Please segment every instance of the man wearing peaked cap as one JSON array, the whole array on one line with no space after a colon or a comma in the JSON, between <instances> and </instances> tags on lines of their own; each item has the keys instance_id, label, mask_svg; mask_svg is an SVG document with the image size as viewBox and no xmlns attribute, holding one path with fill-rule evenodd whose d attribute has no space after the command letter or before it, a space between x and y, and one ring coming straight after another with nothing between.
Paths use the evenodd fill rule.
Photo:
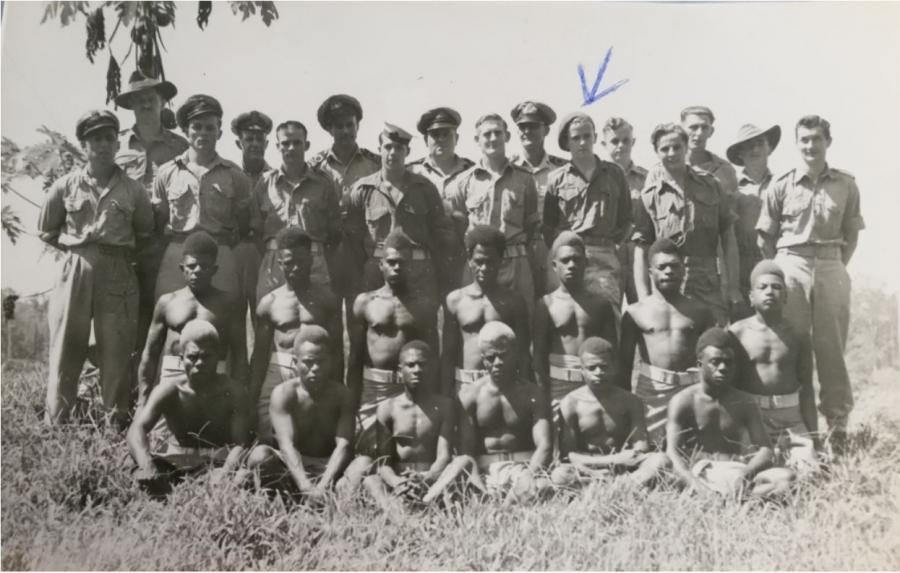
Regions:
<instances>
[{"instance_id":1,"label":"man wearing peaked cap","mask_svg":"<svg viewBox=\"0 0 900 573\"><path fill-rule=\"evenodd\" d=\"M357 181L352 188L345 231L348 240L366 255L361 268L364 290L376 290L383 282L379 262L385 249L384 241L394 229L402 229L414 246L409 279L411 290L420 303L436 310L439 304L436 272L443 264L447 247L454 239L452 224L446 214L438 190L426 177L407 171L405 163L412 135L396 125L386 123L379 137L382 165L380 171Z\"/></svg>"},{"instance_id":2,"label":"man wearing peaked cap","mask_svg":"<svg viewBox=\"0 0 900 573\"><path fill-rule=\"evenodd\" d=\"M252 191L264 172L272 169L265 160L265 153L268 143L267 137L272 128L272 120L266 115L256 109L239 115L231 121L231 132L237 136L235 143L242 153L242 169L250 180ZM234 249L237 271L241 281L241 289L250 312L251 320L255 323L256 294L258 277L261 261L261 245L258 240L261 229L250 228L245 236L241 237ZM258 198L254 196L254 200L258 202ZM260 226L262 221L258 219Z\"/></svg>"},{"instance_id":3,"label":"man wearing peaked cap","mask_svg":"<svg viewBox=\"0 0 900 573\"><path fill-rule=\"evenodd\" d=\"M774 179L768 165L768 158L779 142L781 133L780 127L776 125L764 131L754 125L746 124L739 129L736 142L727 148L726 155L733 164L744 167L739 174L735 206L737 215L735 230L739 256L739 287L744 300L740 306L732 311L732 320L751 316L752 311L749 304L750 274L755 265L763 258L757 244L756 224L761 210L762 196Z\"/></svg>"},{"instance_id":4,"label":"man wearing peaked cap","mask_svg":"<svg viewBox=\"0 0 900 573\"><path fill-rule=\"evenodd\" d=\"M337 94L329 97L320 105L317 115L320 125L331 135L333 142L331 147L316 154L309 161L309 165L329 177L339 195L342 219L346 220L351 188L354 183L364 177L380 171L381 163L379 155L359 146L357 142L359 123L363 116L361 104L356 98L345 94ZM352 271L364 262L365 253L352 251L355 246L343 241L336 251L334 260L347 263L335 266L331 282L345 299L345 307L349 317L353 300L362 288L361 276Z\"/></svg>"},{"instance_id":5,"label":"man wearing peaked cap","mask_svg":"<svg viewBox=\"0 0 900 573\"><path fill-rule=\"evenodd\" d=\"M512 155L511 162L531 173L537 189L539 217L543 217L543 206L550 172L566 163L564 159L547 153L545 149L545 140L550 131L550 127L556 120L556 113L548 106L540 102L525 101L515 106L510 112L511 116L519 131L523 153ZM535 271L536 280L535 295L540 296L547 292L546 276L548 271L547 262L547 248L543 242L536 242L535 263L537 267Z\"/></svg>"},{"instance_id":6,"label":"man wearing peaked cap","mask_svg":"<svg viewBox=\"0 0 900 573\"><path fill-rule=\"evenodd\" d=\"M119 133L119 149L116 155L116 162L128 176L142 184L149 198L151 193L153 180L160 166L185 152L188 147L186 140L166 127L163 122L163 112L173 113L164 104L177 94L177 89L171 82L145 76L137 69L131 76L128 88L116 98L116 105L134 112L135 124ZM136 268L140 293L140 306L136 344L136 358L142 350L151 318L154 301L154 290L163 250L162 241L148 241L137 261Z\"/></svg>"},{"instance_id":7,"label":"man wearing peaked cap","mask_svg":"<svg viewBox=\"0 0 900 573\"><path fill-rule=\"evenodd\" d=\"M217 271L213 278L213 285L238 300L243 300L242 287L232 248L238 238L247 236L249 229L258 226L258 207L252 199L249 179L236 164L221 157L217 152L217 142L222 133L222 107L214 97L200 94L189 97L176 112L178 124L187 136L190 146L186 152L161 167L153 185L153 202L157 215L157 220L169 242L164 254L156 284L156 298L185 286L185 279L180 268L184 240L194 231L203 230L213 237L219 246L216 262Z\"/></svg>"},{"instance_id":8,"label":"man wearing peaked cap","mask_svg":"<svg viewBox=\"0 0 900 573\"><path fill-rule=\"evenodd\" d=\"M461 122L460 114L450 107L439 107L424 112L417 124L417 129L424 137L429 152L426 156L409 164L408 169L414 173L425 176L433 183L440 193L447 215L453 217L448 198L448 193L460 174L475 164L470 159L461 157L455 153L459 138L457 130ZM465 230L464 221L454 220L456 235L454 243L448 246L447 259L443 266L446 276L439 277L442 297L460 286L462 271L466 259L463 241Z\"/></svg>"},{"instance_id":9,"label":"man wearing peaked cap","mask_svg":"<svg viewBox=\"0 0 900 573\"><path fill-rule=\"evenodd\" d=\"M187 132L190 121L204 116L216 116L219 131L218 136L221 136L221 120L223 115L223 111L220 102L214 97L203 94L195 94L186 99L176 111L176 121L179 127L182 131Z\"/></svg>"},{"instance_id":10,"label":"man wearing peaked cap","mask_svg":"<svg viewBox=\"0 0 900 573\"><path fill-rule=\"evenodd\" d=\"M242 153L242 168L254 184L264 172L271 168L265 161L265 152L268 144L267 137L273 126L272 120L266 115L258 111L255 110L238 115L231 123L231 132L238 137L235 143Z\"/></svg>"},{"instance_id":11,"label":"man wearing peaked cap","mask_svg":"<svg viewBox=\"0 0 900 573\"><path fill-rule=\"evenodd\" d=\"M65 252L63 271L49 300L50 340L46 414L49 423L66 422L75 403L79 377L87 354L92 322L97 342L97 355L104 406L112 412L115 423L122 425L127 417L130 396L131 358L135 343L138 308L138 285L131 263L132 253L138 245L148 239L153 229L153 215L148 196L140 184L127 176L115 163L118 140L119 121L107 109L87 112L78 120L75 131L87 158L87 164L57 179L48 191L38 219L38 230L43 241Z\"/></svg>"},{"instance_id":12,"label":"man wearing peaked cap","mask_svg":"<svg viewBox=\"0 0 900 573\"><path fill-rule=\"evenodd\" d=\"M584 241L586 264L584 275L584 285L589 292L606 298L618 314L621 302L622 284L621 264L617 250L631 228L632 213L630 192L622 169L613 163L601 160L593 151L598 138L594 122L586 113L578 111L568 115L559 125L559 145L571 153L571 162L550 173L543 209L544 238L549 245L564 231L573 231ZM546 278L549 289L557 289L561 282L555 271L551 269Z\"/></svg>"}]
</instances>

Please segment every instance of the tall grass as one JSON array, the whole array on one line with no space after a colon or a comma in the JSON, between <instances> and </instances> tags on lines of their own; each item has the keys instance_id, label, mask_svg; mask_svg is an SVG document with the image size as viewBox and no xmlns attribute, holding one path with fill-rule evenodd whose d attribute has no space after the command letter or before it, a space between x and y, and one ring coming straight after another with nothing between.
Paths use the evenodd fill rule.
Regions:
<instances>
[{"instance_id":1,"label":"tall grass","mask_svg":"<svg viewBox=\"0 0 900 573\"><path fill-rule=\"evenodd\" d=\"M654 569L897 569L900 565L900 472L900 423L896 371L884 371L862 384L856 418L864 423L853 430L853 454L831 467L830 475L800 486L796 495L784 505L733 502L714 497L692 497L666 487L644 494L623 480L593 487L574 499L561 496L536 505L504 507L490 501L473 500L465 505L389 518L364 500L336 501L318 512L228 485L213 485L203 477L179 486L167 502L151 501L131 484L123 439L99 423L50 429L39 422L45 368L29 363L7 363L2 388L2 568L7 569Z\"/></svg>"},{"instance_id":2,"label":"tall grass","mask_svg":"<svg viewBox=\"0 0 900 573\"><path fill-rule=\"evenodd\" d=\"M401 517L384 515L365 500L336 500L319 512L229 485L213 485L204 477L180 485L166 502L150 500L132 484L124 439L100 422L52 428L41 423L46 368L38 361L8 360L3 364L1 441L2 449L1 565L3 569L181 569L681 569L900 570L900 391L895 352L881 336L879 315L861 316L851 329L850 364L857 398L850 455L831 465L828 474L799 486L796 494L783 505L735 502L714 497L691 497L665 486L644 494L623 481L592 487L576 498L561 496L535 505L504 507L491 501L473 500L446 510L434 509ZM99 412L88 405L88 418L99 419ZM894 367L872 371L886 362Z\"/></svg>"}]
</instances>

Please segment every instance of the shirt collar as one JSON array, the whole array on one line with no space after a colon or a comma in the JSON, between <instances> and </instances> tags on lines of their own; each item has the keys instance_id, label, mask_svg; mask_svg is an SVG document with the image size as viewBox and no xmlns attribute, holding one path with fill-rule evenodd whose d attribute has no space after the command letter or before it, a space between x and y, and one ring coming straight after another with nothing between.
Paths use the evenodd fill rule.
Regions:
<instances>
[{"instance_id":1,"label":"shirt collar","mask_svg":"<svg viewBox=\"0 0 900 573\"><path fill-rule=\"evenodd\" d=\"M486 172L493 175L495 172L489 168L486 164L485 158L481 157L475 166L480 170ZM506 164L502 171L499 173L498 177L501 177L506 174L506 172L512 168L513 162L508 159Z\"/></svg>"},{"instance_id":2,"label":"shirt collar","mask_svg":"<svg viewBox=\"0 0 900 573\"><path fill-rule=\"evenodd\" d=\"M524 153L516 156L512 158L511 162L519 166L524 167L533 172L538 172L544 169L550 169L554 167L550 162L550 154L545 151L539 164L535 166L531 165Z\"/></svg>"},{"instance_id":3,"label":"shirt collar","mask_svg":"<svg viewBox=\"0 0 900 573\"><path fill-rule=\"evenodd\" d=\"M175 159L176 164L178 164L182 168L186 168L189 161L189 150L187 150ZM217 153L213 160L206 166L208 170L212 170L215 167L219 165L224 165L224 159Z\"/></svg>"},{"instance_id":4,"label":"shirt collar","mask_svg":"<svg viewBox=\"0 0 900 573\"><path fill-rule=\"evenodd\" d=\"M146 144L151 144L160 141L167 143L176 137L169 129L161 127L160 131L148 140L142 139L139 134L136 123L126 132L129 142L136 140Z\"/></svg>"},{"instance_id":5,"label":"shirt collar","mask_svg":"<svg viewBox=\"0 0 900 573\"><path fill-rule=\"evenodd\" d=\"M793 183L798 183L805 178L813 179L810 175L808 166L806 164L802 164L794 170ZM825 168L819 176L821 178L830 178L834 175L830 167L826 162Z\"/></svg>"},{"instance_id":6,"label":"shirt collar","mask_svg":"<svg viewBox=\"0 0 900 573\"><path fill-rule=\"evenodd\" d=\"M318 177L314 169L310 168L307 164L303 163L305 168L297 183L297 185L308 179L317 179ZM278 180L283 180L290 181L286 173L283 163L274 171Z\"/></svg>"},{"instance_id":7,"label":"shirt collar","mask_svg":"<svg viewBox=\"0 0 900 573\"><path fill-rule=\"evenodd\" d=\"M450 173L445 174L438 168L436 163L430 155L425 156L423 163L426 167L435 173L449 177L458 173L466 169L466 164L462 157L457 154L454 155L455 160L453 168Z\"/></svg>"},{"instance_id":8,"label":"shirt collar","mask_svg":"<svg viewBox=\"0 0 900 573\"><path fill-rule=\"evenodd\" d=\"M111 189L117 185L122 173L121 168L115 163L112 168L111 176L105 189L101 189L102 193L98 196L101 198ZM94 180L89 173L88 169L88 165L84 165L77 171L80 184L84 184L94 186Z\"/></svg>"},{"instance_id":9,"label":"shirt collar","mask_svg":"<svg viewBox=\"0 0 900 573\"><path fill-rule=\"evenodd\" d=\"M354 152L347 163L342 162L335 153L333 147L329 148L328 152L327 157L332 159L342 165L350 165L360 153L361 147L357 144L355 148Z\"/></svg>"},{"instance_id":10,"label":"shirt collar","mask_svg":"<svg viewBox=\"0 0 900 573\"><path fill-rule=\"evenodd\" d=\"M755 185L760 185L769 179L772 175L771 171L767 167L765 172L762 178L758 181L754 180L747 172L746 167L742 169L741 174L738 181L739 185L748 182Z\"/></svg>"},{"instance_id":11,"label":"shirt collar","mask_svg":"<svg viewBox=\"0 0 900 573\"><path fill-rule=\"evenodd\" d=\"M606 165L595 153L593 156L596 162L596 167L593 174L591 181L598 176L602 170L606 169ZM575 173L579 175L582 179L586 179L585 174L575 165L574 161L570 161L563 166L568 170L569 173Z\"/></svg>"}]
</instances>

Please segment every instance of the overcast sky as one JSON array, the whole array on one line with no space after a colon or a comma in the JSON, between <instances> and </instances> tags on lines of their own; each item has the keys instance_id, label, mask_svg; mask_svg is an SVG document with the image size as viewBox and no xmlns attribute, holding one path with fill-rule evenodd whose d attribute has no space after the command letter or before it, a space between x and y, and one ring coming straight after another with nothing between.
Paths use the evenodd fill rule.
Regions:
<instances>
[{"instance_id":1,"label":"overcast sky","mask_svg":"<svg viewBox=\"0 0 900 573\"><path fill-rule=\"evenodd\" d=\"M896 243L900 237L898 135L900 131L900 4L731 4L407 3L277 4L281 17L267 29L257 17L242 23L225 4L215 4L207 30L200 31L195 22L197 2L179 2L175 29L164 29L166 76L178 86L175 106L191 93L209 93L221 100L227 120L255 107L278 121L297 118L309 127L313 153L329 145L327 134L316 124L315 109L329 94L350 93L359 98L365 110L358 142L374 150L383 120L414 130L419 115L431 106L448 105L462 112L460 153L474 158L473 122L480 115L493 110L506 116L517 102L528 99L546 102L561 116L583 105L577 65L584 64L589 85L609 47L614 49L601 89L619 80L629 80L620 89L584 108L599 123L614 114L626 117L636 127L635 161L646 166L655 162L648 135L655 124L676 119L681 108L696 104L711 106L718 118L710 149L722 156L742 123L781 124L785 134L769 163L780 174L797 162L792 130L797 117L815 112L831 120L834 142L829 153L830 164L854 173L860 188L866 227L850 269L854 277L900 287ZM40 25L43 3L6 2L2 21L2 134L22 145L39 141L35 128L44 123L74 139L74 121L87 109L104 106L107 57L104 52L92 66L84 56L84 19L64 29L56 21ZM15 248L3 237L2 284L26 293L51 287L55 269L48 258L38 260L40 242L27 236ZM4 196L33 232L37 210L15 197ZM225 133L219 143L221 155L239 161L232 134ZM16 187L41 202L40 186L20 180ZM121 30L111 49L120 60L128 48ZM423 155L424 142L415 139L411 159ZM548 149L565 156L557 147L555 125ZM130 112L118 110L123 126L133 122ZM130 61L123 66L123 86L134 67ZM273 144L266 158L278 165ZM511 151L520 148L514 131Z\"/></svg>"}]
</instances>

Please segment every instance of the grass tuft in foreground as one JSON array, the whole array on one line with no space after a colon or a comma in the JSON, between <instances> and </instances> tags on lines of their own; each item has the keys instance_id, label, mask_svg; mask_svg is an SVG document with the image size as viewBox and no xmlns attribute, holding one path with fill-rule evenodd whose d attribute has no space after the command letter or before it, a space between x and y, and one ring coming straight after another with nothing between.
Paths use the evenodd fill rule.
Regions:
<instances>
[{"instance_id":1,"label":"grass tuft in foreground","mask_svg":"<svg viewBox=\"0 0 900 573\"><path fill-rule=\"evenodd\" d=\"M857 385L858 405L853 418L861 423L851 433L851 453L817 481L800 485L797 495L783 505L755 503L741 504L715 497L691 497L667 487L643 495L624 480L590 489L574 499L563 495L532 507L502 507L493 502L476 500L445 510L431 510L393 520L364 502L355 500L317 512L228 485L213 487L204 477L179 486L166 503L150 500L131 484L124 438L97 424L49 428L40 423L46 369L34 363L6 363L2 386L2 569L12 569L456 569L762 569L815 570L900 568L900 400L897 371L883 371Z\"/></svg>"}]
</instances>

